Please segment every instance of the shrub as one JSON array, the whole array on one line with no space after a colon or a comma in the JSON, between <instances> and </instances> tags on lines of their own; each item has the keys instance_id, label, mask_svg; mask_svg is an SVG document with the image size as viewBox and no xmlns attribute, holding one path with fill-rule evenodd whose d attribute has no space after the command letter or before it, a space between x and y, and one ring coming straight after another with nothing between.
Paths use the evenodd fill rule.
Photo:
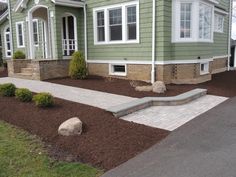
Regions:
<instances>
[{"instance_id":1,"label":"shrub","mask_svg":"<svg viewBox=\"0 0 236 177\"><path fill-rule=\"evenodd\" d=\"M85 59L82 53L83 52L76 51L78 52L74 52L74 54L72 56L72 60L70 61L69 72L70 77L74 79L85 79L87 75L87 71Z\"/></svg>"},{"instance_id":2,"label":"shrub","mask_svg":"<svg viewBox=\"0 0 236 177\"><path fill-rule=\"evenodd\" d=\"M13 56L13 59L25 59L26 57L24 53L21 51L19 50L15 52Z\"/></svg>"},{"instance_id":3,"label":"shrub","mask_svg":"<svg viewBox=\"0 0 236 177\"><path fill-rule=\"evenodd\" d=\"M35 102L36 106L41 107L49 107L53 106L54 102L53 100L53 96L49 93L39 93L33 97L33 101Z\"/></svg>"},{"instance_id":4,"label":"shrub","mask_svg":"<svg viewBox=\"0 0 236 177\"><path fill-rule=\"evenodd\" d=\"M15 94L16 86L14 84L8 83L6 84L4 84L0 85L0 95L10 97L15 96Z\"/></svg>"},{"instance_id":5,"label":"shrub","mask_svg":"<svg viewBox=\"0 0 236 177\"><path fill-rule=\"evenodd\" d=\"M33 95L31 91L25 88L20 88L22 89L16 89L15 94L16 98L23 102L28 102L32 101Z\"/></svg>"}]
</instances>

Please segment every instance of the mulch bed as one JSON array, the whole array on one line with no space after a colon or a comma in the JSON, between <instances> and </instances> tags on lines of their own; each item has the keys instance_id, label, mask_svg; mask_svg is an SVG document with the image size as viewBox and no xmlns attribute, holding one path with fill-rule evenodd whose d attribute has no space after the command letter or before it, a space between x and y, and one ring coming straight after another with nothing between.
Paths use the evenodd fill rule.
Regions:
<instances>
[{"instance_id":1,"label":"mulch bed","mask_svg":"<svg viewBox=\"0 0 236 177\"><path fill-rule=\"evenodd\" d=\"M139 92L135 91L134 87L132 87L129 80L113 79L110 80L108 79L96 76L90 76L84 80L75 80L68 78L57 79L49 80L49 82L72 86L100 91L117 94L140 98L144 97L153 96L175 96L191 90L197 88L203 88L208 89L208 94L228 97L232 97L236 96L236 71L229 71L231 72L226 72L218 74L213 75L213 77L211 81L200 84L194 85L177 85L171 84L166 86L168 91L164 94L158 94L150 92ZM138 85L147 85L147 83L139 82Z\"/></svg>"},{"instance_id":2,"label":"mulch bed","mask_svg":"<svg viewBox=\"0 0 236 177\"><path fill-rule=\"evenodd\" d=\"M111 114L100 109L88 106L59 99L55 99L56 106L48 109L42 109L38 108L32 103L23 103L13 98L0 97L0 119L17 126L29 132L42 138L45 143L51 146L50 151L52 156L61 159L73 161L79 161L85 163L87 163L105 170L111 169L123 163L152 146L167 136L169 132L164 130L152 128L137 124L124 121L113 117ZM80 118L84 124L84 131L81 136L67 137L59 136L57 132L59 125L66 120L75 116Z\"/></svg>"},{"instance_id":3,"label":"mulch bed","mask_svg":"<svg viewBox=\"0 0 236 177\"><path fill-rule=\"evenodd\" d=\"M4 71L0 71L0 77L7 77L8 75L8 74L7 70L4 70ZM1 67L0 69L1 70Z\"/></svg>"}]
</instances>

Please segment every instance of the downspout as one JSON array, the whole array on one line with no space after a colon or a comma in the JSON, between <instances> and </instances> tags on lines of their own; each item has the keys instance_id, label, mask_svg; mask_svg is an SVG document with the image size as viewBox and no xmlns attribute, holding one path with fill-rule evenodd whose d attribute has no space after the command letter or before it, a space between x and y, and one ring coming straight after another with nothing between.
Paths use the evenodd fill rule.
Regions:
<instances>
[{"instance_id":1,"label":"downspout","mask_svg":"<svg viewBox=\"0 0 236 177\"><path fill-rule=\"evenodd\" d=\"M151 77L151 83L154 83L155 81L155 54L156 50L155 52L156 42L156 0L153 0L153 10L152 25L152 62Z\"/></svg>"},{"instance_id":2,"label":"downspout","mask_svg":"<svg viewBox=\"0 0 236 177\"><path fill-rule=\"evenodd\" d=\"M84 45L85 59L87 65L88 55L87 40L87 12L86 7L86 3L85 1L84 8Z\"/></svg>"},{"instance_id":3,"label":"downspout","mask_svg":"<svg viewBox=\"0 0 236 177\"><path fill-rule=\"evenodd\" d=\"M231 40L232 26L232 0L230 0L230 4L229 17L229 32L228 37L229 35L228 40L228 72L230 69L230 63L231 49Z\"/></svg>"},{"instance_id":4,"label":"downspout","mask_svg":"<svg viewBox=\"0 0 236 177\"><path fill-rule=\"evenodd\" d=\"M11 33L11 54L13 55L14 48L13 39L13 33L12 26L11 11L10 0L6 1L8 2L8 8L9 22Z\"/></svg>"}]
</instances>

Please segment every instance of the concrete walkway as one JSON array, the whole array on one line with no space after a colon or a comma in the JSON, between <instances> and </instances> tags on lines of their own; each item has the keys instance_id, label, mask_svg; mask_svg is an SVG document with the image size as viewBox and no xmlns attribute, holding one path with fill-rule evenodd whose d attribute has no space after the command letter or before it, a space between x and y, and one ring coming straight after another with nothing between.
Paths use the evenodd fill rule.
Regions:
<instances>
[{"instance_id":1,"label":"concrete walkway","mask_svg":"<svg viewBox=\"0 0 236 177\"><path fill-rule=\"evenodd\" d=\"M26 80L22 79L5 77L6 78L0 78L0 84L7 83L12 83L16 85L16 87L21 88L27 88L34 92L38 93L39 92L47 92L51 93L55 97L67 100L84 104L96 107L103 109L107 109L107 108L125 103L130 102L136 99L136 98L118 95L102 92L91 90L61 85L52 83L39 81L31 80Z\"/></svg>"},{"instance_id":2,"label":"concrete walkway","mask_svg":"<svg viewBox=\"0 0 236 177\"><path fill-rule=\"evenodd\" d=\"M186 124L173 132L164 140L159 144L157 144L145 152L116 168L106 173L103 177L235 177L236 175L236 98L228 100Z\"/></svg>"},{"instance_id":3,"label":"concrete walkway","mask_svg":"<svg viewBox=\"0 0 236 177\"><path fill-rule=\"evenodd\" d=\"M211 95L207 95L202 97L187 104L174 106L155 106L142 110L133 113L123 117L120 118L127 121L128 121L146 125L152 127L159 128L167 130L172 131L183 125L188 122L200 115L216 106L221 103L227 100L227 98L223 97L215 96Z\"/></svg>"}]
</instances>

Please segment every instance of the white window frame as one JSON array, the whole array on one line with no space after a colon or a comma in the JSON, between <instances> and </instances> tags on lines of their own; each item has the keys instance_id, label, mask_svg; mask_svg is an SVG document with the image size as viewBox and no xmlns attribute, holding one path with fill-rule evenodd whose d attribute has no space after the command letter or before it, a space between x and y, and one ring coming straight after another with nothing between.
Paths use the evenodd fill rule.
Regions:
<instances>
[{"instance_id":1,"label":"white window frame","mask_svg":"<svg viewBox=\"0 0 236 177\"><path fill-rule=\"evenodd\" d=\"M139 13L139 2L140 1L136 0L135 1L113 5L96 8L93 9L93 18L94 38L94 45L99 45L118 44L129 44L140 43L140 34ZM122 10L122 40L116 41L110 41L110 37L109 14L109 10L114 9L118 9L116 8L121 8ZM127 7L133 7L131 6L136 6L136 40L128 40L127 20ZM105 41L98 41L97 26L97 12L102 12L100 11L104 11L104 16L105 36Z\"/></svg>"},{"instance_id":2,"label":"white window frame","mask_svg":"<svg viewBox=\"0 0 236 177\"><path fill-rule=\"evenodd\" d=\"M172 0L172 43L181 43L200 42L213 43L214 41L214 14L215 8L213 4L205 2L206 1L200 0ZM206 4L212 8L212 14L211 33L211 39L200 39L199 36L199 10L200 3ZM191 37L189 38L180 38L180 11L181 13L180 6L181 8L180 4L182 3L192 3L192 7L191 26Z\"/></svg>"},{"instance_id":3,"label":"white window frame","mask_svg":"<svg viewBox=\"0 0 236 177\"><path fill-rule=\"evenodd\" d=\"M127 64L112 63L110 63L109 66L109 75L118 76L127 76ZM125 72L115 72L114 70L114 66L116 66L117 65L126 67L125 68Z\"/></svg>"},{"instance_id":4,"label":"white window frame","mask_svg":"<svg viewBox=\"0 0 236 177\"><path fill-rule=\"evenodd\" d=\"M37 36L38 44L35 44L34 36L35 32L34 34L34 29L32 29L33 34L33 38L34 46L37 47L39 46L39 39L40 41L39 36L39 20L37 19L33 19L32 22L32 27L34 22L35 24L36 22L37 28L36 27L37 31Z\"/></svg>"},{"instance_id":5,"label":"white window frame","mask_svg":"<svg viewBox=\"0 0 236 177\"><path fill-rule=\"evenodd\" d=\"M21 22L16 22L16 28L17 42L17 48L24 48L25 46L25 40L24 25L24 21L19 21ZM18 26L21 25L22 35L22 45L20 45L19 36L19 31Z\"/></svg>"},{"instance_id":6,"label":"white window frame","mask_svg":"<svg viewBox=\"0 0 236 177\"><path fill-rule=\"evenodd\" d=\"M214 25L214 32L223 33L224 33L224 28L225 16L221 14L217 13L215 13L214 18L215 18ZM218 22L219 17L222 17L223 18L222 25L222 29L219 30L218 27L219 20Z\"/></svg>"},{"instance_id":7,"label":"white window frame","mask_svg":"<svg viewBox=\"0 0 236 177\"><path fill-rule=\"evenodd\" d=\"M200 75L204 75L209 74L209 62L201 62L200 65ZM201 67L203 65L204 65L204 69L202 72Z\"/></svg>"},{"instance_id":8,"label":"white window frame","mask_svg":"<svg viewBox=\"0 0 236 177\"><path fill-rule=\"evenodd\" d=\"M12 45L11 37L12 33L11 35L11 30L9 26L7 26L4 30L4 36L5 50L5 54L6 58L8 58L12 57ZM10 50L6 49L8 48L7 45L8 41L7 43L6 35L10 35L9 36ZM10 31L8 32L5 31L9 28ZM8 51L9 53L10 51L11 55L8 55Z\"/></svg>"}]
</instances>

